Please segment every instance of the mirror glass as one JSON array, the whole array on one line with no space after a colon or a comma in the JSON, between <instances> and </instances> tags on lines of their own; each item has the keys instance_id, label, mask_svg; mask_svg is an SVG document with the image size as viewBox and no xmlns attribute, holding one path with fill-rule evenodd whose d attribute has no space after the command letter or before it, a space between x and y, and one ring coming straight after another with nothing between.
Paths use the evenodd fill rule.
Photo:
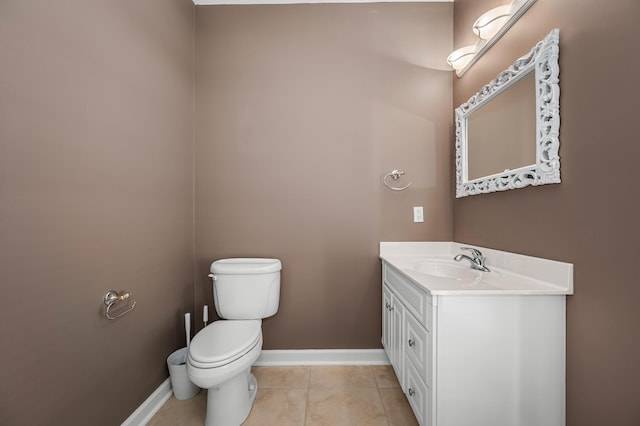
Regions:
<instances>
[{"instance_id":1,"label":"mirror glass","mask_svg":"<svg viewBox=\"0 0 640 426\"><path fill-rule=\"evenodd\" d=\"M526 55L518 59L510 68L499 75L464 104L456 109L456 161L457 197L537 185L560 182L559 143L559 101L558 30L554 30Z\"/></svg>"},{"instance_id":2,"label":"mirror glass","mask_svg":"<svg viewBox=\"0 0 640 426\"><path fill-rule=\"evenodd\" d=\"M535 107L535 82L533 73L530 73L522 79L468 116L467 122L468 138L468 179L472 180L510 170L534 165L536 160L535 137L536 126Z\"/></svg>"}]
</instances>

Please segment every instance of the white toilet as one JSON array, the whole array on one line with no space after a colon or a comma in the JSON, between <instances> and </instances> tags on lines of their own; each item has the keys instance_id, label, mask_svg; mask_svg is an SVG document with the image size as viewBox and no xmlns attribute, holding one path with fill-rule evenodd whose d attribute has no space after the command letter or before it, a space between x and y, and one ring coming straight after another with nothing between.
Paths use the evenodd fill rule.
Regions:
<instances>
[{"instance_id":1,"label":"white toilet","mask_svg":"<svg viewBox=\"0 0 640 426\"><path fill-rule=\"evenodd\" d=\"M212 263L210 276L213 281L213 292L216 311L223 320L213 322L198 333L190 343L187 361L187 373L192 382L202 388L208 389L207 406L205 426L239 426L248 416L257 392L256 378L250 372L251 365L259 358L262 347L261 319L274 315L277 311L279 304L281 262L277 259L247 258L220 259Z\"/></svg>"}]
</instances>

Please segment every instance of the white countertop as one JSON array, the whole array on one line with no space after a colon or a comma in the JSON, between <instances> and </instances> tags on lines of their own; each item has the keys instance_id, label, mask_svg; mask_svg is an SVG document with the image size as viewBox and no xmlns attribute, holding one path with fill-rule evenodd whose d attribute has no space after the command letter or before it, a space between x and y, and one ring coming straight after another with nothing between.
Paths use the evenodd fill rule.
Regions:
<instances>
[{"instance_id":1,"label":"white countertop","mask_svg":"<svg viewBox=\"0 0 640 426\"><path fill-rule=\"evenodd\" d=\"M573 295L573 265L567 263L452 242L380 242L380 257L385 264L395 269L405 277L423 288L431 295ZM486 266L492 271L488 272L475 271L471 269L468 262L456 262L452 259L456 254L465 253L459 248L468 246L479 249L486 258ZM446 272L440 274L440 269ZM448 275L448 271L455 275Z\"/></svg>"}]
</instances>

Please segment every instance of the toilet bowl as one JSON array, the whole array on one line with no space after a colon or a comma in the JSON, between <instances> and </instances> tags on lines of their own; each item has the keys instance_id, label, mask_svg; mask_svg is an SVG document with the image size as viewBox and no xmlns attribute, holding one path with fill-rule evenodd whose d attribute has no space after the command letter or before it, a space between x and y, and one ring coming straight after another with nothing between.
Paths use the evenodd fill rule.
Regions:
<instances>
[{"instance_id":1,"label":"toilet bowl","mask_svg":"<svg viewBox=\"0 0 640 426\"><path fill-rule=\"evenodd\" d=\"M191 343L187 361L188 374L193 383L202 388L208 389L206 425L240 425L247 417L251 409L257 390L255 378L250 372L251 365L259 358L262 346L261 320L219 320L208 326L195 336Z\"/></svg>"},{"instance_id":2,"label":"toilet bowl","mask_svg":"<svg viewBox=\"0 0 640 426\"><path fill-rule=\"evenodd\" d=\"M191 342L187 358L187 373L192 382L202 388L208 389L205 426L239 426L248 416L256 396L257 384L255 377L250 372L251 367L259 357L263 343L261 327L262 319L275 314L278 308L279 298L281 262L276 259L222 259L211 264L215 305L218 315L222 318L233 318L217 320L197 333Z\"/></svg>"}]
</instances>

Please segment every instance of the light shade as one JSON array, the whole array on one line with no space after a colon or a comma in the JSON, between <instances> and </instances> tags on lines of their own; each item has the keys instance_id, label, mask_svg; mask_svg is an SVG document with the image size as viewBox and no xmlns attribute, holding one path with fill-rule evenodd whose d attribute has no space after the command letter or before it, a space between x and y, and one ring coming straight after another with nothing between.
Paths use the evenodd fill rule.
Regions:
<instances>
[{"instance_id":1,"label":"light shade","mask_svg":"<svg viewBox=\"0 0 640 426\"><path fill-rule=\"evenodd\" d=\"M509 5L500 6L490 10L477 19L473 26L473 31L480 39L487 40L491 39L504 25L508 21L511 16L512 4L507 4Z\"/></svg>"},{"instance_id":2,"label":"light shade","mask_svg":"<svg viewBox=\"0 0 640 426\"><path fill-rule=\"evenodd\" d=\"M472 58L475 53L477 48L477 44L474 45L466 46L456 50L450 54L447 58L447 62L454 70L458 71L465 67L469 62Z\"/></svg>"}]
</instances>

